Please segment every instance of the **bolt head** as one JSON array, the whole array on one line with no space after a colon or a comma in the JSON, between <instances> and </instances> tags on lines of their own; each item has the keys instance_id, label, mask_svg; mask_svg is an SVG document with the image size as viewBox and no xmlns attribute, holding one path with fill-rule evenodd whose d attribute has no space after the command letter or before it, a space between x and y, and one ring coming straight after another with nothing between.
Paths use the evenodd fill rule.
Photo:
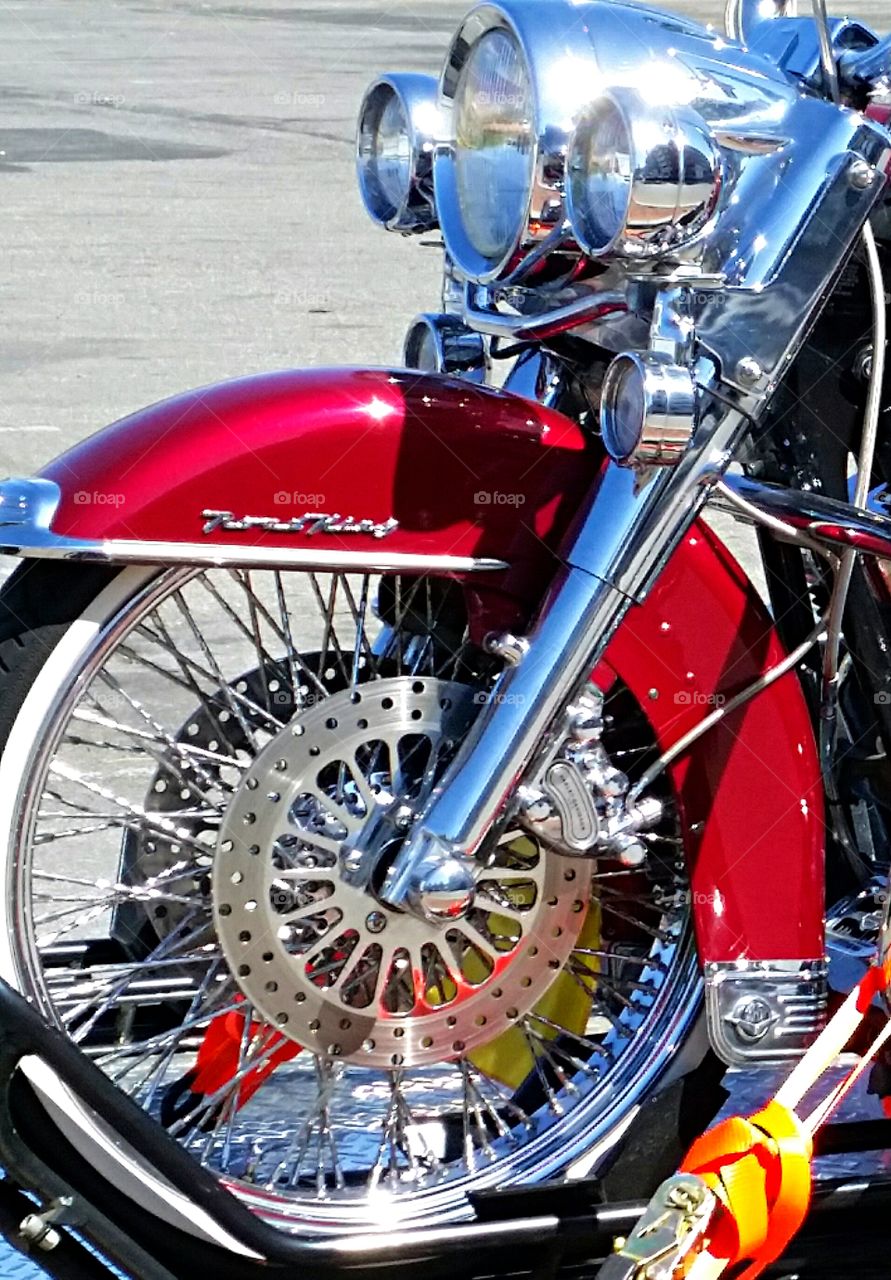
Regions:
<instances>
[{"instance_id":1,"label":"bolt head","mask_svg":"<svg viewBox=\"0 0 891 1280\"><path fill-rule=\"evenodd\" d=\"M865 159L858 158L853 161L848 172L849 184L856 190L866 190L870 188L875 180L876 171Z\"/></svg>"},{"instance_id":2,"label":"bolt head","mask_svg":"<svg viewBox=\"0 0 891 1280\"><path fill-rule=\"evenodd\" d=\"M613 843L613 847L621 864L627 868L638 868L647 860L648 852L646 845L630 836L623 835L616 838Z\"/></svg>"},{"instance_id":3,"label":"bolt head","mask_svg":"<svg viewBox=\"0 0 891 1280\"><path fill-rule=\"evenodd\" d=\"M387 923L387 919L384 913L380 911L373 911L368 914L365 922L367 930L374 934L380 934L385 928Z\"/></svg>"},{"instance_id":4,"label":"bolt head","mask_svg":"<svg viewBox=\"0 0 891 1280\"><path fill-rule=\"evenodd\" d=\"M408 805L403 805L398 808L393 816L393 821L394 825L398 830L405 831L409 829L414 819L414 814L412 809Z\"/></svg>"},{"instance_id":5,"label":"bolt head","mask_svg":"<svg viewBox=\"0 0 891 1280\"><path fill-rule=\"evenodd\" d=\"M586 743L598 741L602 734L602 718L599 712L585 707L570 707L569 731L572 738L578 743Z\"/></svg>"},{"instance_id":6,"label":"bolt head","mask_svg":"<svg viewBox=\"0 0 891 1280\"><path fill-rule=\"evenodd\" d=\"M523 817L530 822L537 823L545 821L552 816L553 810L552 803L546 795L534 791L523 801L522 808Z\"/></svg>"},{"instance_id":7,"label":"bolt head","mask_svg":"<svg viewBox=\"0 0 891 1280\"><path fill-rule=\"evenodd\" d=\"M737 381L746 386L755 386L763 376L763 369L757 360L750 356L745 356L738 362L736 370Z\"/></svg>"}]
</instances>

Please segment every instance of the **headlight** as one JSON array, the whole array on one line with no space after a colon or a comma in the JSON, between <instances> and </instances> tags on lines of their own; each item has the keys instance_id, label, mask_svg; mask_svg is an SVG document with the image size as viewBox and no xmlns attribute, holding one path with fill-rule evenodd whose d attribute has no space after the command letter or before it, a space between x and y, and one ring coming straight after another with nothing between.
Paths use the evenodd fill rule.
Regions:
<instances>
[{"instance_id":1,"label":"headlight","mask_svg":"<svg viewBox=\"0 0 891 1280\"><path fill-rule=\"evenodd\" d=\"M438 128L437 83L431 76L402 74L385 77L373 83L364 97L360 111L357 139L357 173L361 195L371 219L388 229L404 232L428 230L436 225L432 187L432 166Z\"/></svg>"},{"instance_id":2,"label":"headlight","mask_svg":"<svg viewBox=\"0 0 891 1280\"><path fill-rule=\"evenodd\" d=\"M456 192L464 231L473 249L483 258L498 261L512 251L524 226L532 183L534 156L533 97L531 83L522 53L513 35L503 29L487 32L473 48L460 75L453 105Z\"/></svg>"},{"instance_id":3,"label":"headlight","mask_svg":"<svg viewBox=\"0 0 891 1280\"><path fill-rule=\"evenodd\" d=\"M484 4L467 16L452 44L441 80L441 99L448 135L437 151L434 172L438 216L448 252L463 275L480 283L495 280L507 271L519 252L563 222L564 152L577 108L591 97L597 82L594 54L575 6L558 2L546 5Z\"/></svg>"},{"instance_id":4,"label":"headlight","mask_svg":"<svg viewBox=\"0 0 891 1280\"><path fill-rule=\"evenodd\" d=\"M404 362L406 367L427 372L449 374L477 384L486 383L488 363L485 339L478 333L468 328L455 316L440 314L423 314L416 317L409 328L404 345Z\"/></svg>"},{"instance_id":5,"label":"headlight","mask_svg":"<svg viewBox=\"0 0 891 1280\"><path fill-rule=\"evenodd\" d=\"M575 240L591 256L651 257L687 246L702 230L714 213L721 187L721 172L717 149L705 124L689 111L651 107L631 90L614 89L594 102L580 116L569 147L567 162L567 206Z\"/></svg>"},{"instance_id":6,"label":"headlight","mask_svg":"<svg viewBox=\"0 0 891 1280\"><path fill-rule=\"evenodd\" d=\"M619 355L609 366L602 390L601 409L601 431L606 449L617 462L624 465L671 465L676 463L688 446L695 427L696 399L692 377L688 369L674 364L667 355L649 352Z\"/></svg>"}]
</instances>

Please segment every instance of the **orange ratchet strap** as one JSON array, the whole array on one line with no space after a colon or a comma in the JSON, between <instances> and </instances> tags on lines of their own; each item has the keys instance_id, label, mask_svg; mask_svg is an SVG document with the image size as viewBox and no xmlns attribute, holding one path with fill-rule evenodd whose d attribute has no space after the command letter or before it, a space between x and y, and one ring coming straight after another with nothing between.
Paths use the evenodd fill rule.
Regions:
<instances>
[{"instance_id":1,"label":"orange ratchet strap","mask_svg":"<svg viewBox=\"0 0 891 1280\"><path fill-rule=\"evenodd\" d=\"M661 1185L631 1236L616 1242L616 1252L598 1272L600 1280L638 1280L657 1275L663 1280L713 1280L732 1266L735 1280L752 1280L781 1255L806 1218L810 1200L813 1135L847 1094L891 1036L890 1019L848 1075L803 1120L795 1113L801 1102L845 1048L862 1023L875 998L888 987L888 971L874 966L846 999L771 1101L751 1118L732 1117L721 1122L696 1140L682 1163L680 1173Z\"/></svg>"},{"instance_id":2,"label":"orange ratchet strap","mask_svg":"<svg viewBox=\"0 0 891 1280\"><path fill-rule=\"evenodd\" d=\"M240 1064L244 1061L245 1015L235 1010L217 1017L209 1024L198 1052L196 1067L190 1086L192 1092L208 1097L217 1094L239 1074ZM301 1050L299 1045L276 1032L271 1039L265 1039L263 1058L259 1064L250 1068L241 1067L242 1074L236 1106L241 1109L278 1065L295 1058ZM249 1050L254 1048L255 1037L263 1030L262 1024L254 1020L247 1032Z\"/></svg>"},{"instance_id":3,"label":"orange ratchet strap","mask_svg":"<svg viewBox=\"0 0 891 1280\"><path fill-rule=\"evenodd\" d=\"M194 1066L167 1088L161 1100L160 1119L165 1128L182 1127L191 1115L201 1128L211 1128L222 1107L240 1110L279 1066L301 1053L301 1046L253 1019L248 1027L246 1013L231 1009L214 1017L205 1029Z\"/></svg>"}]
</instances>

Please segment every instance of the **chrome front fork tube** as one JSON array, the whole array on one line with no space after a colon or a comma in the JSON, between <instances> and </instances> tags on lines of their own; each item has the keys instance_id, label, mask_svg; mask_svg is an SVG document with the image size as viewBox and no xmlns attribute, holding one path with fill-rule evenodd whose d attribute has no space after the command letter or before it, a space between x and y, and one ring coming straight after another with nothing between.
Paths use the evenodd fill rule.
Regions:
<instances>
[{"instance_id":1,"label":"chrome front fork tube","mask_svg":"<svg viewBox=\"0 0 891 1280\"><path fill-rule=\"evenodd\" d=\"M745 419L737 411L721 409L719 418L703 421L690 448L676 468L653 469L645 476L610 462L571 536L560 573L529 636L520 640L504 639L502 648L507 664L450 769L417 818L384 883L381 896L390 904L425 913L425 902L447 900L450 890L456 907L472 895L472 860L488 832L496 826L520 780L533 781L539 764L563 735L565 709L584 684L631 605L642 600L670 555L692 523L710 487L722 475L745 428Z\"/></svg>"}]
</instances>

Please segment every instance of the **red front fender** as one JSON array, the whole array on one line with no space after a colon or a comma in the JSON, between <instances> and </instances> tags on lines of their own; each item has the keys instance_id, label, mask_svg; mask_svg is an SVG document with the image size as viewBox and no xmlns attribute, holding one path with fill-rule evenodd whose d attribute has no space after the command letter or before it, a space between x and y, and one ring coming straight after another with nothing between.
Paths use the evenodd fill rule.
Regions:
<instances>
[{"instance_id":1,"label":"red front fender","mask_svg":"<svg viewBox=\"0 0 891 1280\"><path fill-rule=\"evenodd\" d=\"M591 483L601 460L572 421L524 399L447 378L397 370L278 371L189 392L141 411L101 431L56 460L43 474L60 485L63 495L52 524L53 532L79 539L201 542L206 547L243 545L355 552L375 539L389 553L505 558L512 563L551 561L545 545L555 545ZM208 509L288 527L233 529L205 518ZM370 535L320 524L324 515L378 526Z\"/></svg>"},{"instance_id":2,"label":"red front fender","mask_svg":"<svg viewBox=\"0 0 891 1280\"><path fill-rule=\"evenodd\" d=\"M57 460L42 474L62 489L50 532L78 543L200 544L218 551L239 546L362 552L385 543L389 552L440 557L484 557L508 562L510 568L473 579L472 611L479 630L533 609L556 566L559 541L601 466L601 455L574 423L527 400L450 379L405 372L347 370L275 373L194 391L139 412L94 436ZM809 718L797 679L792 673L705 736L672 771L692 859L693 905L702 960L813 959L823 954L823 833L820 778ZM665 747L710 710L716 699L736 691L784 656L769 617L738 566L714 536L698 525L676 553L646 603L632 609L608 653L608 662L645 708ZM236 529L204 512L229 512Z\"/></svg>"}]
</instances>

